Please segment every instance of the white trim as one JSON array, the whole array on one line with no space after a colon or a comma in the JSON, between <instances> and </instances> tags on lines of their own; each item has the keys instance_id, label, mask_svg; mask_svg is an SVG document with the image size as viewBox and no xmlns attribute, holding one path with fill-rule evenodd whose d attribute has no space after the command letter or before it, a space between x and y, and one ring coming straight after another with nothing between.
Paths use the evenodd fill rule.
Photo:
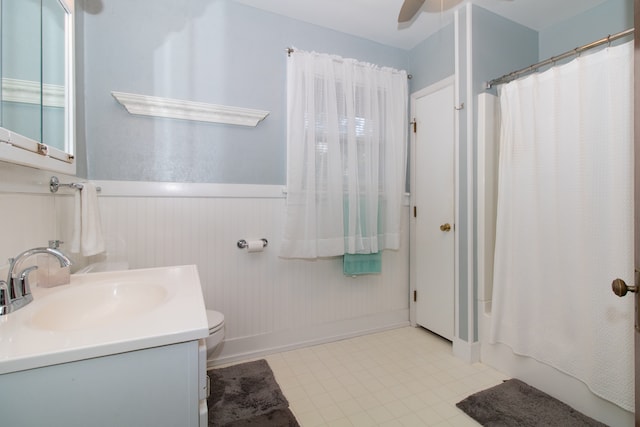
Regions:
<instances>
[{"instance_id":1,"label":"white trim","mask_svg":"<svg viewBox=\"0 0 640 427\"><path fill-rule=\"evenodd\" d=\"M459 207L460 187L460 113L458 110L454 117L455 136L454 153L454 162L455 180L454 184L455 192L455 224L460 224L460 211ZM454 325L455 337L460 337L460 308L459 304L460 288L459 266L460 254L460 234L457 232L454 248L454 259L457 260L454 275L454 296L455 300L454 307ZM459 33L460 29L459 18L459 9L454 11L454 66L455 78L454 91L455 105L461 105L460 94L460 40Z\"/></svg>"},{"instance_id":2,"label":"white trim","mask_svg":"<svg viewBox=\"0 0 640 427\"><path fill-rule=\"evenodd\" d=\"M409 238L409 316L410 326L417 327L416 316L416 303L413 296L416 289L416 275L415 271L416 259L416 242L414 230L416 218L414 217L411 207L409 210L409 225L410 229ZM410 187L409 207L415 206L416 186L416 133L411 130L409 131L410 171L409 183ZM416 108L416 99L423 95L426 88L410 94L410 122L416 122L417 118L415 114Z\"/></svg>"},{"instance_id":3,"label":"white trim","mask_svg":"<svg viewBox=\"0 0 640 427\"><path fill-rule=\"evenodd\" d=\"M487 143L487 114L490 114L487 110L489 102L487 98L491 94L479 94L478 99L478 148L476 189L477 193L477 220L478 228L477 232L478 260L477 266L478 282L478 301L485 301L484 292L486 285L485 279L487 270L485 245L487 237L486 232L486 189L487 160L485 155ZM477 307L481 306L478 303Z\"/></svg>"},{"instance_id":4,"label":"white trim","mask_svg":"<svg viewBox=\"0 0 640 427\"><path fill-rule=\"evenodd\" d=\"M487 93L483 93L478 96L478 148L477 171L477 220L478 232L477 248L478 302L477 306L479 318L484 313L490 313L493 270L493 250L495 246L495 230L497 195L496 189L499 145L496 123L498 119L497 102L497 96Z\"/></svg>"},{"instance_id":5,"label":"white trim","mask_svg":"<svg viewBox=\"0 0 640 427\"><path fill-rule=\"evenodd\" d=\"M26 80L7 78L2 78L2 101L33 104L40 105L41 101L41 91L40 82ZM42 85L42 98L43 106L48 107L59 107L64 108L65 104L65 89L63 85L45 84Z\"/></svg>"},{"instance_id":6,"label":"white trim","mask_svg":"<svg viewBox=\"0 0 640 427\"><path fill-rule=\"evenodd\" d=\"M268 115L268 111L249 109L167 98L111 91L113 97L132 114L197 121L249 126L254 127Z\"/></svg>"},{"instance_id":7,"label":"white trim","mask_svg":"<svg viewBox=\"0 0 640 427\"><path fill-rule=\"evenodd\" d=\"M158 197L181 198L285 198L283 186L277 185L231 184L199 183L144 182L140 181L126 181L92 180L95 185L101 188L100 197Z\"/></svg>"},{"instance_id":8,"label":"white trim","mask_svg":"<svg viewBox=\"0 0 640 427\"><path fill-rule=\"evenodd\" d=\"M480 342L475 342L471 343L467 342L455 337L452 343L452 352L454 356L459 358L469 363L475 363L480 362L481 358L481 347Z\"/></svg>"},{"instance_id":9,"label":"white trim","mask_svg":"<svg viewBox=\"0 0 640 427\"><path fill-rule=\"evenodd\" d=\"M65 95L65 144L64 151L75 155L77 151L75 130L76 120L76 90L75 86L76 82L75 73L75 7L74 0L63 0L61 3L66 10L65 19Z\"/></svg>"},{"instance_id":10,"label":"white trim","mask_svg":"<svg viewBox=\"0 0 640 427\"><path fill-rule=\"evenodd\" d=\"M161 197L184 198L284 198L283 186L275 185L225 184L191 183L177 183L125 181L89 180L101 189L98 197ZM0 193L52 194L49 189L49 180L52 175L57 176L62 183L77 182L86 182L87 180L68 174L36 169L0 161ZM56 196L69 196L74 194L75 190L61 186Z\"/></svg>"},{"instance_id":11,"label":"white trim","mask_svg":"<svg viewBox=\"0 0 640 427\"><path fill-rule=\"evenodd\" d=\"M467 304L468 318L468 338L469 342L473 342L477 340L474 331L475 321L474 314L475 310L474 287L474 215L475 211L474 206L474 164L473 160L474 146L474 105L473 82L473 36L472 15L473 5L468 2L466 6L467 11L466 20L466 35L467 89L467 166L467 222L468 230L467 234L468 242L467 246L468 266Z\"/></svg>"},{"instance_id":12,"label":"white trim","mask_svg":"<svg viewBox=\"0 0 640 427\"><path fill-rule=\"evenodd\" d=\"M243 184L197 183L162 182L126 181L104 180L91 180L100 190L99 197L146 197L189 198L237 198L260 199L286 199L286 188L281 185ZM410 193L404 193L403 198L403 206L409 206ZM68 189L61 188L61 193Z\"/></svg>"}]
</instances>

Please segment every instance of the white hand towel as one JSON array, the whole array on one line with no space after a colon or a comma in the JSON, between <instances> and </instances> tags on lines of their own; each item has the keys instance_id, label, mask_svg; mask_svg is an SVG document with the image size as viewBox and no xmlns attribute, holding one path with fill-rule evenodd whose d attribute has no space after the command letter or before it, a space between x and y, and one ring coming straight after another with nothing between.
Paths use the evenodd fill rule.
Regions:
<instances>
[{"instance_id":1,"label":"white hand towel","mask_svg":"<svg viewBox=\"0 0 640 427\"><path fill-rule=\"evenodd\" d=\"M71 244L71 252L76 253L80 253L81 247L81 223L82 225L81 216L81 194L80 190L75 191L74 198L74 209L73 232L73 236Z\"/></svg>"},{"instance_id":2,"label":"white hand towel","mask_svg":"<svg viewBox=\"0 0 640 427\"><path fill-rule=\"evenodd\" d=\"M74 233L71 250L76 253L82 251L82 255L89 256L104 252L105 246L102 232L100 214L98 205L97 192L94 184L87 182L83 184L83 188L78 191L75 196L74 229Z\"/></svg>"}]
</instances>

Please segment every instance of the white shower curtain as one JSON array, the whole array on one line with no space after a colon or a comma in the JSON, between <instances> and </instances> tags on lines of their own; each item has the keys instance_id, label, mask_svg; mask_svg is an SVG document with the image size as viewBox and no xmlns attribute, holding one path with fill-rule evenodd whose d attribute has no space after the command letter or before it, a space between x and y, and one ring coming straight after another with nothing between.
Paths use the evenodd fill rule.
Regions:
<instances>
[{"instance_id":1,"label":"white shower curtain","mask_svg":"<svg viewBox=\"0 0 640 427\"><path fill-rule=\"evenodd\" d=\"M633 251L633 46L631 42L577 58L569 63L507 84L500 88L501 131L492 318L490 340L508 345L518 354L535 358L583 381L593 393L628 410L633 410L633 298L617 298L609 287L613 279L620 276L629 284L634 284Z\"/></svg>"}]
</instances>

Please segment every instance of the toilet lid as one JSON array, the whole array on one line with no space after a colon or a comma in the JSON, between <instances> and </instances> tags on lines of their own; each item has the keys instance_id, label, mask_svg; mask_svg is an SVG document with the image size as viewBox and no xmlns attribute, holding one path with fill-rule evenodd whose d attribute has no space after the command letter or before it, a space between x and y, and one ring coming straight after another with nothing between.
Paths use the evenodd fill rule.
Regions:
<instances>
[{"instance_id":1,"label":"toilet lid","mask_svg":"<svg viewBox=\"0 0 640 427\"><path fill-rule=\"evenodd\" d=\"M222 313L212 310L206 310L207 317L208 323L208 327L210 332L220 328L224 323L224 316Z\"/></svg>"}]
</instances>

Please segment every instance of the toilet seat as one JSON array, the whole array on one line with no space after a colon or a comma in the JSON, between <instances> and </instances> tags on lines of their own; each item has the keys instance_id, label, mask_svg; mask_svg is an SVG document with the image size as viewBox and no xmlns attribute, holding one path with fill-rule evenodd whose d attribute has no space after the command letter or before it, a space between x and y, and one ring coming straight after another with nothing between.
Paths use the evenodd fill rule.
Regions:
<instances>
[{"instance_id":1,"label":"toilet seat","mask_svg":"<svg viewBox=\"0 0 640 427\"><path fill-rule=\"evenodd\" d=\"M206 310L209 332L209 336L220 330L224 325L224 316L222 313L212 310Z\"/></svg>"}]
</instances>

